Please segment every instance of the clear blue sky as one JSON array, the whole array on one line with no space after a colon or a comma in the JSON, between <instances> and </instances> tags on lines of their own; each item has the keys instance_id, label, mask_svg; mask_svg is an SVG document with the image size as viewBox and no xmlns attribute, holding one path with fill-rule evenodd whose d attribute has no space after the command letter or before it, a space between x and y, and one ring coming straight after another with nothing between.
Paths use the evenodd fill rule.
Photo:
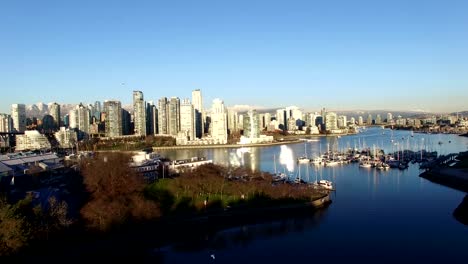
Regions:
<instances>
[{"instance_id":1,"label":"clear blue sky","mask_svg":"<svg viewBox=\"0 0 468 264\"><path fill-rule=\"evenodd\" d=\"M64 103L93 102L97 100L117 99L126 104L131 103L133 90L143 90L146 100L156 100L163 96L191 97L192 89L202 89L206 108L210 107L212 99L219 97L229 106L241 104L269 107L296 105L306 109L385 109L445 111L468 110L468 1L367 0L287 1L226 1L118 1L6 0L0 2L0 112L9 113L11 103L59 102Z\"/></svg>"}]
</instances>

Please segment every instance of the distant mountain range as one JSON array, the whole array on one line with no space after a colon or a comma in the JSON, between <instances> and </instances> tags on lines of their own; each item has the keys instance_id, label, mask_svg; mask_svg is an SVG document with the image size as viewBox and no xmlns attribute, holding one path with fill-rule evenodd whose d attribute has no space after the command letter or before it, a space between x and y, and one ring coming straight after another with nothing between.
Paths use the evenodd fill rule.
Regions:
<instances>
[{"instance_id":1,"label":"distant mountain range","mask_svg":"<svg viewBox=\"0 0 468 264\"><path fill-rule=\"evenodd\" d=\"M381 110L348 110L344 111L334 111L339 115L345 115L349 118L353 117L357 118L361 115L365 120L370 113L373 119L379 114L383 120L387 118L387 113L392 113L393 117L397 117L399 114L403 117L412 118L422 118L429 117L434 115L439 116L447 113L432 113L420 111L403 111ZM52 103L47 104L40 102L35 104L26 106L26 113L27 117L33 117L42 118L44 115L49 114L49 107ZM244 113L251 109L256 109L260 113L270 113L274 114L278 108L267 108L255 106L243 105L236 105L227 108L231 110L237 111L239 114ZM79 104L61 104L61 115L62 117L69 113L72 108ZM121 107L130 112L134 111L132 110L133 106L131 105L124 105ZM463 111L457 113L458 115L468 117L468 111ZM455 113L450 113L450 115L457 115L456 111ZM333 109L328 110L333 111Z\"/></svg>"},{"instance_id":2,"label":"distant mountain range","mask_svg":"<svg viewBox=\"0 0 468 264\"><path fill-rule=\"evenodd\" d=\"M45 115L49 114L49 106L53 103L46 104L42 102L40 102L35 104L26 106L26 116L30 118L34 117L41 118ZM68 114L70 110L77 106L79 104L60 104L61 117L62 116L63 117ZM130 112L131 112L132 108L133 108L132 105L124 105L121 107Z\"/></svg>"}]
</instances>

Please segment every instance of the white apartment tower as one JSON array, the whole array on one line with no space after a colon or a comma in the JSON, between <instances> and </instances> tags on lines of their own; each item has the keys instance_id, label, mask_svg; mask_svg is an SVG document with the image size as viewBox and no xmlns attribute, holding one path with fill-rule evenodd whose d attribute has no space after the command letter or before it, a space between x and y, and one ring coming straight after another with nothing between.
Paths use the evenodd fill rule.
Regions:
<instances>
[{"instance_id":1,"label":"white apartment tower","mask_svg":"<svg viewBox=\"0 0 468 264\"><path fill-rule=\"evenodd\" d=\"M287 117L285 115L286 110L284 109L280 109L276 110L276 119L278 122L279 127L284 130L286 130L286 125Z\"/></svg>"},{"instance_id":2,"label":"white apartment tower","mask_svg":"<svg viewBox=\"0 0 468 264\"><path fill-rule=\"evenodd\" d=\"M122 136L122 112L121 103L120 101L112 100L108 100L104 102L104 111L106 112L105 127L105 132L107 137L117 137Z\"/></svg>"},{"instance_id":3,"label":"white apartment tower","mask_svg":"<svg viewBox=\"0 0 468 264\"><path fill-rule=\"evenodd\" d=\"M236 132L239 130L238 123L238 113L235 111L231 110L227 110L228 114L228 128L230 132L231 133Z\"/></svg>"},{"instance_id":4,"label":"white apartment tower","mask_svg":"<svg viewBox=\"0 0 468 264\"><path fill-rule=\"evenodd\" d=\"M192 103L194 107L195 115L196 136L197 138L201 138L203 135L204 125L204 121L203 104L201 90L197 89L192 91Z\"/></svg>"},{"instance_id":5,"label":"white apartment tower","mask_svg":"<svg viewBox=\"0 0 468 264\"><path fill-rule=\"evenodd\" d=\"M54 102L55 103L50 104L49 109L49 114L53 117L54 121L54 124L57 129L59 128L61 123L60 106L58 103Z\"/></svg>"},{"instance_id":6,"label":"white apartment tower","mask_svg":"<svg viewBox=\"0 0 468 264\"><path fill-rule=\"evenodd\" d=\"M256 110L249 110L245 116L243 121L244 123L244 136L250 138L259 138L260 136L260 123L259 116Z\"/></svg>"},{"instance_id":7,"label":"white apartment tower","mask_svg":"<svg viewBox=\"0 0 468 264\"><path fill-rule=\"evenodd\" d=\"M54 133L54 135L61 148L73 148L75 143L77 142L77 135L75 131L73 130L67 129L64 127L60 127L60 130Z\"/></svg>"},{"instance_id":8,"label":"white apartment tower","mask_svg":"<svg viewBox=\"0 0 468 264\"><path fill-rule=\"evenodd\" d=\"M158 100L158 134L168 134L168 102L166 97L163 97Z\"/></svg>"},{"instance_id":9,"label":"white apartment tower","mask_svg":"<svg viewBox=\"0 0 468 264\"><path fill-rule=\"evenodd\" d=\"M214 99L213 102L211 114L211 137L219 144L226 144L227 142L227 116L226 109L222 100L218 99Z\"/></svg>"},{"instance_id":10,"label":"white apartment tower","mask_svg":"<svg viewBox=\"0 0 468 264\"><path fill-rule=\"evenodd\" d=\"M392 113L387 113L387 123L393 123L393 117Z\"/></svg>"},{"instance_id":11,"label":"white apartment tower","mask_svg":"<svg viewBox=\"0 0 468 264\"><path fill-rule=\"evenodd\" d=\"M195 112L194 107L190 101L189 99L184 99L181 104L180 107L180 131L184 133L188 138L188 140L194 140L195 138L196 133L195 128Z\"/></svg>"},{"instance_id":12,"label":"white apartment tower","mask_svg":"<svg viewBox=\"0 0 468 264\"><path fill-rule=\"evenodd\" d=\"M338 129L337 119L337 114L333 112L326 112L325 119L325 130L329 131Z\"/></svg>"},{"instance_id":13,"label":"white apartment tower","mask_svg":"<svg viewBox=\"0 0 468 264\"><path fill-rule=\"evenodd\" d=\"M13 121L13 130L15 130L19 132L24 132L26 129L26 108L24 104L12 104L11 109L11 117Z\"/></svg>"},{"instance_id":14,"label":"white apartment tower","mask_svg":"<svg viewBox=\"0 0 468 264\"><path fill-rule=\"evenodd\" d=\"M85 137L89 133L90 121L90 112L88 108L81 103L80 104L75 107L75 108L70 110L69 115L70 123L69 127L73 129L77 129L80 135L80 138Z\"/></svg>"},{"instance_id":15,"label":"white apartment tower","mask_svg":"<svg viewBox=\"0 0 468 264\"><path fill-rule=\"evenodd\" d=\"M11 132L13 128L13 121L10 115L6 114L0 114L0 132Z\"/></svg>"},{"instance_id":16,"label":"white apartment tower","mask_svg":"<svg viewBox=\"0 0 468 264\"><path fill-rule=\"evenodd\" d=\"M137 135L142 136L146 136L146 117L145 104L143 94L141 91L133 91L133 99L134 121L134 134Z\"/></svg>"},{"instance_id":17,"label":"white apartment tower","mask_svg":"<svg viewBox=\"0 0 468 264\"><path fill-rule=\"evenodd\" d=\"M177 97L171 97L168 107L168 134L172 135L177 136L179 131L180 131L180 99Z\"/></svg>"}]
</instances>

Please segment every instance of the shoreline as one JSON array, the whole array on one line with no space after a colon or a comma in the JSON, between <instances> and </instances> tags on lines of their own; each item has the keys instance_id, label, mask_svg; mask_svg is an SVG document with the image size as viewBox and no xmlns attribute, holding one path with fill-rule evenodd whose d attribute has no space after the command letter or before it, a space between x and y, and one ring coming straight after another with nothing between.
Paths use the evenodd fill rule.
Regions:
<instances>
[{"instance_id":1,"label":"shoreline","mask_svg":"<svg viewBox=\"0 0 468 264\"><path fill-rule=\"evenodd\" d=\"M157 147L152 147L153 151L164 150L192 149L203 149L226 148L233 148L256 147L265 147L279 145L290 144L294 144L303 142L309 139L324 137L333 137L354 135L358 133L349 133L347 134L334 134L322 135L324 134L318 135L302 135L284 136L288 137L296 138L294 139L277 142L265 143L243 144L236 144L214 145L216 144L210 145L181 145L177 146Z\"/></svg>"},{"instance_id":2,"label":"shoreline","mask_svg":"<svg viewBox=\"0 0 468 264\"><path fill-rule=\"evenodd\" d=\"M447 187L467 193L468 193L468 170L461 168L450 168L445 167L441 168L437 168L430 171L426 171L420 174L420 177L424 178L430 181Z\"/></svg>"}]
</instances>

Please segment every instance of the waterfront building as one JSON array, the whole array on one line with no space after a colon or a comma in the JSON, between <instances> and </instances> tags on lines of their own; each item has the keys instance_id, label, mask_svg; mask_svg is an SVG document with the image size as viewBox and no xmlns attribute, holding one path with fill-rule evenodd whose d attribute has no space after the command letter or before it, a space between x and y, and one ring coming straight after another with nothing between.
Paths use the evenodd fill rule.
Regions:
<instances>
[{"instance_id":1,"label":"waterfront building","mask_svg":"<svg viewBox=\"0 0 468 264\"><path fill-rule=\"evenodd\" d=\"M261 113L262 114L258 114L259 124L259 126L260 130L264 130L262 129L266 126L265 119L265 114Z\"/></svg>"},{"instance_id":2,"label":"waterfront building","mask_svg":"<svg viewBox=\"0 0 468 264\"><path fill-rule=\"evenodd\" d=\"M202 94L200 89L197 89L192 91L192 101L194 108L195 113L195 117L196 137L198 138L202 138L204 130L204 118L203 103Z\"/></svg>"},{"instance_id":3,"label":"waterfront building","mask_svg":"<svg viewBox=\"0 0 468 264\"><path fill-rule=\"evenodd\" d=\"M346 128L347 126L347 117L344 115L340 115L338 118L337 124L338 128Z\"/></svg>"},{"instance_id":4,"label":"waterfront building","mask_svg":"<svg viewBox=\"0 0 468 264\"><path fill-rule=\"evenodd\" d=\"M180 107L180 132L184 134L185 138L189 140L194 140L196 137L195 116L195 112L194 107L190 101L189 99L184 99L181 104Z\"/></svg>"},{"instance_id":5,"label":"waterfront building","mask_svg":"<svg viewBox=\"0 0 468 264\"><path fill-rule=\"evenodd\" d=\"M279 129L283 130L287 130L287 123L286 125L287 120L286 113L286 109L280 109L276 110L276 119L278 122Z\"/></svg>"},{"instance_id":6,"label":"waterfront building","mask_svg":"<svg viewBox=\"0 0 468 264\"><path fill-rule=\"evenodd\" d=\"M351 117L350 122L352 125L355 125L356 123L355 117Z\"/></svg>"},{"instance_id":7,"label":"waterfront building","mask_svg":"<svg viewBox=\"0 0 468 264\"><path fill-rule=\"evenodd\" d=\"M288 131L293 132L298 130L296 124L296 119L292 116L290 117L289 117L287 121L287 125Z\"/></svg>"},{"instance_id":8,"label":"waterfront building","mask_svg":"<svg viewBox=\"0 0 468 264\"><path fill-rule=\"evenodd\" d=\"M6 114L0 114L0 132L11 132L13 129L13 120L10 115Z\"/></svg>"},{"instance_id":9,"label":"waterfront building","mask_svg":"<svg viewBox=\"0 0 468 264\"><path fill-rule=\"evenodd\" d=\"M26 130L26 106L23 104L12 104L11 109L11 117L13 121L13 129L14 131L23 132Z\"/></svg>"},{"instance_id":10,"label":"waterfront building","mask_svg":"<svg viewBox=\"0 0 468 264\"><path fill-rule=\"evenodd\" d=\"M368 114L367 121L366 120L366 125L372 125L372 115L370 114Z\"/></svg>"},{"instance_id":11,"label":"waterfront building","mask_svg":"<svg viewBox=\"0 0 468 264\"><path fill-rule=\"evenodd\" d=\"M45 135L40 133L36 130L28 130L30 131L25 131L25 135L16 135L16 151L35 150L51 149L51 145L49 141Z\"/></svg>"},{"instance_id":12,"label":"waterfront building","mask_svg":"<svg viewBox=\"0 0 468 264\"><path fill-rule=\"evenodd\" d=\"M287 113L286 117L288 120L291 116L292 117L296 120L301 120L302 118L302 111L296 106L288 106L290 107L286 107L286 113Z\"/></svg>"},{"instance_id":13,"label":"waterfront building","mask_svg":"<svg viewBox=\"0 0 468 264\"><path fill-rule=\"evenodd\" d=\"M407 125L407 121L405 117L404 119L403 117L399 115L397 118L395 123L397 124L395 125L401 126L405 126Z\"/></svg>"},{"instance_id":14,"label":"waterfront building","mask_svg":"<svg viewBox=\"0 0 468 264\"><path fill-rule=\"evenodd\" d=\"M171 97L169 102L168 113L168 134L170 135L177 136L179 131L180 131L180 99L177 97Z\"/></svg>"},{"instance_id":15,"label":"waterfront building","mask_svg":"<svg viewBox=\"0 0 468 264\"><path fill-rule=\"evenodd\" d=\"M358 118L358 124L359 126L363 126L364 122L363 123L363 118L364 117L360 116Z\"/></svg>"},{"instance_id":16,"label":"waterfront building","mask_svg":"<svg viewBox=\"0 0 468 264\"><path fill-rule=\"evenodd\" d=\"M75 143L77 142L77 134L74 130L68 129L64 127L60 127L59 131L55 132L54 135L58 143L60 148L73 148Z\"/></svg>"},{"instance_id":17,"label":"waterfront building","mask_svg":"<svg viewBox=\"0 0 468 264\"><path fill-rule=\"evenodd\" d=\"M264 116L264 127L262 128L267 128L269 125L271 121L271 113L265 113Z\"/></svg>"},{"instance_id":18,"label":"waterfront building","mask_svg":"<svg viewBox=\"0 0 468 264\"><path fill-rule=\"evenodd\" d=\"M241 136L239 144L247 144L264 143L273 142L273 136L260 135L260 129L261 131L260 122L260 116L256 110L249 110L245 115L243 120L244 124L244 131L243 136Z\"/></svg>"},{"instance_id":19,"label":"waterfront building","mask_svg":"<svg viewBox=\"0 0 468 264\"><path fill-rule=\"evenodd\" d=\"M238 132L239 131L238 124L238 114L237 112L232 110L233 109L229 109L227 110L228 114L228 129L230 133Z\"/></svg>"},{"instance_id":20,"label":"waterfront building","mask_svg":"<svg viewBox=\"0 0 468 264\"><path fill-rule=\"evenodd\" d=\"M244 126L243 124L244 130L244 131L243 135L248 138L259 138L260 134L260 124L259 115L256 110L249 110L245 116L243 120Z\"/></svg>"},{"instance_id":21,"label":"waterfront building","mask_svg":"<svg viewBox=\"0 0 468 264\"><path fill-rule=\"evenodd\" d=\"M312 135L319 134L320 132L319 127L315 125L313 125L309 127L310 129L310 134Z\"/></svg>"},{"instance_id":22,"label":"waterfront building","mask_svg":"<svg viewBox=\"0 0 468 264\"><path fill-rule=\"evenodd\" d=\"M244 114L239 114L238 117L238 130L244 130Z\"/></svg>"},{"instance_id":23,"label":"waterfront building","mask_svg":"<svg viewBox=\"0 0 468 264\"><path fill-rule=\"evenodd\" d=\"M158 100L158 134L162 134L164 135L168 134L168 101L166 97L163 97Z\"/></svg>"},{"instance_id":24,"label":"waterfront building","mask_svg":"<svg viewBox=\"0 0 468 264\"><path fill-rule=\"evenodd\" d=\"M106 113L105 124L105 131L106 137L118 137L123 135L122 122L122 110L121 103L120 101L112 100L106 100L104 103L104 112Z\"/></svg>"},{"instance_id":25,"label":"waterfront building","mask_svg":"<svg viewBox=\"0 0 468 264\"><path fill-rule=\"evenodd\" d=\"M60 106L58 103L54 102L49 107L49 114L53 117L54 121L55 129L57 129L60 127L61 123L61 117Z\"/></svg>"},{"instance_id":26,"label":"waterfront building","mask_svg":"<svg viewBox=\"0 0 468 264\"><path fill-rule=\"evenodd\" d=\"M272 132L279 130L279 125L277 120L275 118L273 121L272 119L267 127L267 131Z\"/></svg>"},{"instance_id":27,"label":"waterfront building","mask_svg":"<svg viewBox=\"0 0 468 264\"><path fill-rule=\"evenodd\" d=\"M393 124L393 117L392 113L387 113L387 124Z\"/></svg>"},{"instance_id":28,"label":"waterfront building","mask_svg":"<svg viewBox=\"0 0 468 264\"><path fill-rule=\"evenodd\" d=\"M141 91L133 91L133 106L134 134L137 135L142 136L146 136L146 119L145 104L143 94Z\"/></svg>"},{"instance_id":29,"label":"waterfront building","mask_svg":"<svg viewBox=\"0 0 468 264\"><path fill-rule=\"evenodd\" d=\"M375 121L375 124L378 125L382 124L382 122L380 114L378 114Z\"/></svg>"},{"instance_id":30,"label":"waterfront building","mask_svg":"<svg viewBox=\"0 0 468 264\"><path fill-rule=\"evenodd\" d=\"M325 130L328 131L336 130L338 129L337 114L334 112L326 112L325 119Z\"/></svg>"},{"instance_id":31,"label":"waterfront building","mask_svg":"<svg viewBox=\"0 0 468 264\"><path fill-rule=\"evenodd\" d=\"M219 144L226 144L227 142L227 116L226 109L222 100L218 99L214 99L213 102L211 114L211 137Z\"/></svg>"}]
</instances>

